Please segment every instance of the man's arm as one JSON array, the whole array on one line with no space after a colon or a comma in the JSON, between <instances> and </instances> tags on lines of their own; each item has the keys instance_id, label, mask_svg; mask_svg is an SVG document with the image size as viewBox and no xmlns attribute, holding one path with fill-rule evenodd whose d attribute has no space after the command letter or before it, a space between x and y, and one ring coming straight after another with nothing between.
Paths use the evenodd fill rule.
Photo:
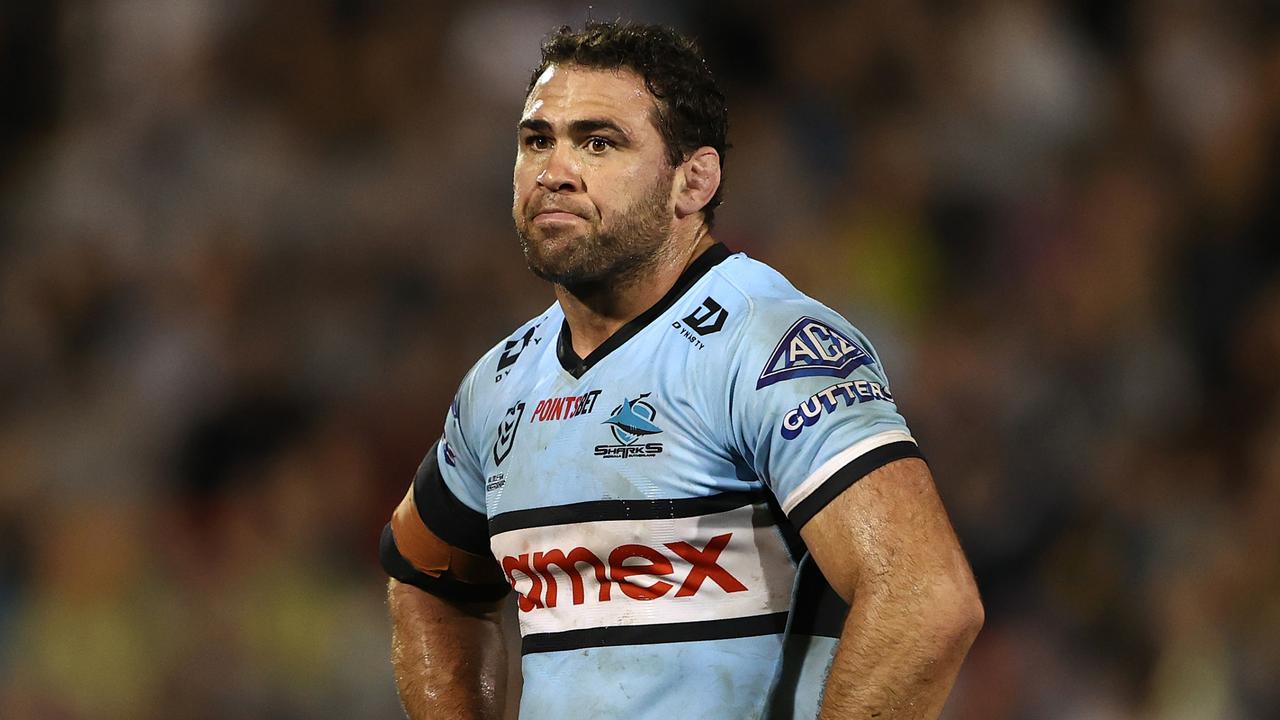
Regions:
<instances>
[{"instance_id":1,"label":"man's arm","mask_svg":"<svg viewBox=\"0 0 1280 720\"><path fill-rule=\"evenodd\" d=\"M920 459L900 459L877 469L840 494L801 528L801 533L814 559L835 590L851 605L824 691L820 718L932 719L938 717L957 675L963 659L983 623L983 609L972 574L938 497L929 469Z\"/></svg>"},{"instance_id":2,"label":"man's arm","mask_svg":"<svg viewBox=\"0 0 1280 720\"><path fill-rule=\"evenodd\" d=\"M411 720L447 718L496 720L502 717L505 699L507 662L501 629L500 602L452 602L392 579L388 588L388 598L393 625L392 644L392 664L401 702Z\"/></svg>"}]
</instances>

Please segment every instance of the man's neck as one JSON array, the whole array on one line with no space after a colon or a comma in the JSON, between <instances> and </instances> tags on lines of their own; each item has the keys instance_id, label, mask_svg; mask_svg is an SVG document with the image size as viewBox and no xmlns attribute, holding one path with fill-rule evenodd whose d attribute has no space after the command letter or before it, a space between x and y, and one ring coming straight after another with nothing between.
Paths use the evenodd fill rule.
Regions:
<instances>
[{"instance_id":1,"label":"man's neck","mask_svg":"<svg viewBox=\"0 0 1280 720\"><path fill-rule=\"evenodd\" d=\"M570 289L560 285L553 286L571 332L573 351L581 358L586 358L624 325L657 303L674 285L684 271L707 249L716 243L709 233L703 233L696 241L679 246L674 244L668 252L661 253L653 264L634 277L615 283L604 283L586 288Z\"/></svg>"}]
</instances>

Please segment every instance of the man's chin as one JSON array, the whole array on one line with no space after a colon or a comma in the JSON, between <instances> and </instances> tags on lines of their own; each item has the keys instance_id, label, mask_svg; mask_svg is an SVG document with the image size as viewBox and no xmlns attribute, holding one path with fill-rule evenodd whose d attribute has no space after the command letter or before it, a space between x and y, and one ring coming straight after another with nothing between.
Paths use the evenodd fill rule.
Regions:
<instances>
[{"instance_id":1,"label":"man's chin","mask_svg":"<svg viewBox=\"0 0 1280 720\"><path fill-rule=\"evenodd\" d=\"M601 273L593 271L594 269L571 263L548 261L542 258L526 257L527 264L531 272L536 276L551 283L567 287L577 287L600 282L603 278Z\"/></svg>"}]
</instances>

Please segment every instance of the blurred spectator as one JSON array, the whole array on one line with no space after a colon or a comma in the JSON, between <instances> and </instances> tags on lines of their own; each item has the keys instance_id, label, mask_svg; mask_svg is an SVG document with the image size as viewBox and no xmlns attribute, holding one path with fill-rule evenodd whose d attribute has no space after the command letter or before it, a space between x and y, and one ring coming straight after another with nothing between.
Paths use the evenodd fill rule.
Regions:
<instances>
[{"instance_id":1,"label":"blurred spectator","mask_svg":"<svg viewBox=\"0 0 1280 720\"><path fill-rule=\"evenodd\" d=\"M586 14L574 3L199 2L48 1L0 5L0 513L0 716L7 718L398 718L389 664L376 534L436 433L457 382L473 359L552 298L523 268L510 227L508 189L515 120L542 33ZM875 337L978 574L989 616L946 713L950 718L1267 718L1280 703L1280 218L1280 14L1257 1L795 2L780 14L771 2L595 4L592 15L675 23L699 37L730 95L732 147L719 237L771 263Z\"/></svg>"}]
</instances>

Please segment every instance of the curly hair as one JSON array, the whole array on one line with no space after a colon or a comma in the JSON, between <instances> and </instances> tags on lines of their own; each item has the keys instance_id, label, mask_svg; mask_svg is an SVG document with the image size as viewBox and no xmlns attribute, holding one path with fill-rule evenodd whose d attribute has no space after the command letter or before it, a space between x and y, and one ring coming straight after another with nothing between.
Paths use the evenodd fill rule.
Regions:
<instances>
[{"instance_id":1,"label":"curly hair","mask_svg":"<svg viewBox=\"0 0 1280 720\"><path fill-rule=\"evenodd\" d=\"M595 69L627 69L642 77L648 90L655 98L654 124L663 138L671 166L676 167L698 148L708 146L718 151L722 172L727 148L728 117L725 98L699 49L692 40L667 27L641 24L589 21L581 31L566 25L557 29L543 42L540 62L531 77L526 93L526 99L545 69L552 64L566 64ZM723 182L702 210L707 227L712 227L715 209L722 201Z\"/></svg>"}]
</instances>

